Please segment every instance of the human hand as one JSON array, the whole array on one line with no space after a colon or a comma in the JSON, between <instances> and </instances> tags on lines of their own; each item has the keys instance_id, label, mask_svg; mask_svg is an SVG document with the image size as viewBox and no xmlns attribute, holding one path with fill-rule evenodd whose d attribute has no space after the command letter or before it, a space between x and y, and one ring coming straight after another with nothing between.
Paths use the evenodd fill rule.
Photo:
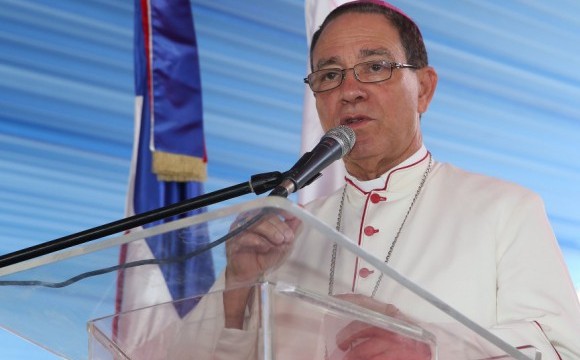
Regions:
<instances>
[{"instance_id":1,"label":"human hand","mask_svg":"<svg viewBox=\"0 0 580 360\"><path fill-rule=\"evenodd\" d=\"M282 263L289 253L294 242L296 232L301 222L295 217L288 213L278 214L256 211L241 214L231 226L230 231L237 231L243 227L243 231L235 236L226 243L227 264L225 273L226 289L223 294L224 315L226 328L243 329L245 310L253 293L252 289L239 285L249 285L259 279L266 271L275 269Z\"/></svg>"},{"instance_id":2,"label":"human hand","mask_svg":"<svg viewBox=\"0 0 580 360\"><path fill-rule=\"evenodd\" d=\"M240 215L229 229L234 230L249 221L256 222L226 243L227 266L226 271L226 282L228 286L247 283L255 281L267 271L275 269L282 263L289 253L294 243L295 234L301 222L295 217L288 213L271 213L251 212Z\"/></svg>"},{"instance_id":3,"label":"human hand","mask_svg":"<svg viewBox=\"0 0 580 360\"><path fill-rule=\"evenodd\" d=\"M338 331L336 338L336 346L345 353L343 359L348 360L358 359L373 360L426 360L431 359L431 351L428 344L398 333L359 321L353 321ZM410 321L402 314L397 307L391 304L385 304L368 297L358 294L343 294L336 297L353 303L379 313L401 320L408 322Z\"/></svg>"}]
</instances>

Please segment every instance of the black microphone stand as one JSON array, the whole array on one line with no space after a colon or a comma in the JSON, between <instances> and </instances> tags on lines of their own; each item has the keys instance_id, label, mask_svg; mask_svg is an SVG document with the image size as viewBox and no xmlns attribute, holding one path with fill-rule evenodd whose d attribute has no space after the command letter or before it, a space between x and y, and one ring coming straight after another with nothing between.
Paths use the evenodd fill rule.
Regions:
<instances>
[{"instance_id":1,"label":"black microphone stand","mask_svg":"<svg viewBox=\"0 0 580 360\"><path fill-rule=\"evenodd\" d=\"M78 245L106 236L129 230L142 225L218 203L230 199L251 193L259 195L276 187L282 182L285 174L278 172L271 172L254 175L249 181L173 204L102 225L76 233L0 256L0 268L35 258Z\"/></svg>"}]
</instances>

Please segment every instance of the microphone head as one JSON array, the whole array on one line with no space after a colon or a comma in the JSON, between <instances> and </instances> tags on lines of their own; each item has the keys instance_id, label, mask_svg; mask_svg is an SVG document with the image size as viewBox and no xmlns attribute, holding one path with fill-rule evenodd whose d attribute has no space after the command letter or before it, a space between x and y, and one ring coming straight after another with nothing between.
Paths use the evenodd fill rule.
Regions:
<instances>
[{"instance_id":1,"label":"microphone head","mask_svg":"<svg viewBox=\"0 0 580 360\"><path fill-rule=\"evenodd\" d=\"M350 152L354 145L356 140L356 136L354 131L350 127L343 125L339 126L329 130L323 137L329 137L335 139L340 145L342 153L341 158Z\"/></svg>"}]
</instances>

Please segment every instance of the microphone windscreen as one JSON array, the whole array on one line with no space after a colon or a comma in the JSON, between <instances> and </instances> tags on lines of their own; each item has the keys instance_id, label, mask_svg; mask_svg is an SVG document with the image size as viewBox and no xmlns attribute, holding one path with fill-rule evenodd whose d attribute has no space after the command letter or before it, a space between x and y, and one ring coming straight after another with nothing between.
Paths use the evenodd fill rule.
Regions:
<instances>
[{"instance_id":1,"label":"microphone windscreen","mask_svg":"<svg viewBox=\"0 0 580 360\"><path fill-rule=\"evenodd\" d=\"M341 158L351 151L354 145L356 140L356 136L354 131L350 127L343 125L339 126L329 130L323 137L329 137L334 139L340 144L342 153Z\"/></svg>"}]
</instances>

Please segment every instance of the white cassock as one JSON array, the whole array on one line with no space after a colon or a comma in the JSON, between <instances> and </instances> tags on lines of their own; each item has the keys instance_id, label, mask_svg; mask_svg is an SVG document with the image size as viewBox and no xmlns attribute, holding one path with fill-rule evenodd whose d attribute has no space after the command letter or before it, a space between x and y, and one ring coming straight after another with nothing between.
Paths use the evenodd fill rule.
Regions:
<instances>
[{"instance_id":1,"label":"white cassock","mask_svg":"<svg viewBox=\"0 0 580 360\"><path fill-rule=\"evenodd\" d=\"M513 346L534 346L542 352L542 359L580 359L580 307L563 259L540 198L532 192L517 185L480 175L465 172L450 165L433 161L429 173L394 246L388 264L395 270L482 326L488 329ZM365 250L376 257L384 260L425 175L431 156L424 147L409 159L378 179L364 183L347 177L340 231ZM328 293L332 249L327 242L311 240L299 242L286 263L279 270L278 279L321 294ZM380 274L370 264L339 248L334 271L334 294L351 293L371 295ZM374 298L379 301L396 305L404 314L412 314L414 319L422 323L444 323L450 319L389 279L382 279ZM254 356L239 350L255 342L255 338L244 336L244 331L221 329L219 319L213 329L206 327L208 345L217 337L222 339L209 350L216 353L223 351L225 358L231 358L233 349L242 359ZM307 205L306 209L330 227L336 227L343 189ZM280 352L287 346L290 359L299 349L320 354L321 349L306 349L303 340L292 341L292 333L278 337ZM176 344L175 350L189 341L199 329L180 333L183 344ZM220 300L199 305L207 311L220 311ZM304 329L315 335L320 329ZM172 358L189 358L176 355Z\"/></svg>"},{"instance_id":2,"label":"white cassock","mask_svg":"<svg viewBox=\"0 0 580 360\"><path fill-rule=\"evenodd\" d=\"M488 328L514 346L532 345L541 350L545 359L558 359L557 352L564 359L580 359L580 308L568 272L540 198L530 191L514 184L460 170L448 164L435 162L394 247L388 264L398 272L436 296L482 326ZM417 190L428 165L430 156L424 147L418 153L379 179L363 182L348 178L342 217L342 232L365 250L379 258L384 259ZM380 274L369 264L339 251L335 269L336 284L334 293L352 292L370 295ZM405 293L399 299L392 282L382 281L374 299L395 304L403 312L411 313L426 321L445 321L439 313L432 313L429 307L419 304ZM318 218L335 228L342 193L340 189L328 198L316 200L305 207ZM307 247L294 253L307 267L330 263L330 251L327 247L316 249L310 241ZM329 266L322 265L323 278L328 278Z\"/></svg>"}]
</instances>

